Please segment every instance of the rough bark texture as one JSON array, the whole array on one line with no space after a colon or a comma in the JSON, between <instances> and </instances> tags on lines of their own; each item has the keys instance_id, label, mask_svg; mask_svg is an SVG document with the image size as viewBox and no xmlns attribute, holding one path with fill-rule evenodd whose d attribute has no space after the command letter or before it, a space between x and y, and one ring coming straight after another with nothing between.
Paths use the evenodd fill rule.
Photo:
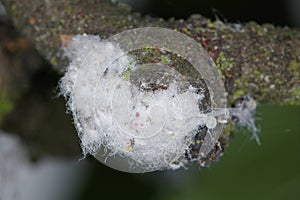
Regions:
<instances>
[{"instance_id":1,"label":"rough bark texture","mask_svg":"<svg viewBox=\"0 0 300 200\"><path fill-rule=\"evenodd\" d=\"M199 15L191 16L187 21L171 19L167 21L150 17L142 17L138 14L132 13L128 7L121 4L116 5L107 0L92 0L82 1L78 0L50 1L18 1L4 0L3 3L17 28L33 41L38 51L48 59L58 71L62 71L66 63L61 56L61 38L65 35L72 35L85 33L92 34L97 34L104 38L125 30L138 27L153 26L165 27L180 31L200 42L216 62L225 79L226 89L229 94L229 100L241 94L249 93L260 102L280 102L284 104L300 104L299 98L300 94L300 31L287 28L274 27L270 24L259 25L254 22L250 22L246 24L225 24L219 21L213 22Z\"/></svg>"}]
</instances>

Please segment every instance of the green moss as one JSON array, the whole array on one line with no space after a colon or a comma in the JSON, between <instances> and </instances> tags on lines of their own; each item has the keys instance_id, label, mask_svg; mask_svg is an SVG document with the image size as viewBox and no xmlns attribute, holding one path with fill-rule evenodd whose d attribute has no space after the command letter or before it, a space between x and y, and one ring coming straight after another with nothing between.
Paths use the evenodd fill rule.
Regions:
<instances>
[{"instance_id":1,"label":"green moss","mask_svg":"<svg viewBox=\"0 0 300 200\"><path fill-rule=\"evenodd\" d=\"M231 71L235 65L235 61L234 58L227 58L223 52L220 52L216 60L216 64L218 69L219 74L221 75L224 80L225 76L224 74L226 74L226 73Z\"/></svg>"},{"instance_id":2,"label":"green moss","mask_svg":"<svg viewBox=\"0 0 300 200\"><path fill-rule=\"evenodd\" d=\"M124 19L122 20L117 21L117 24L121 26L125 26L127 23L128 22Z\"/></svg>"},{"instance_id":3,"label":"green moss","mask_svg":"<svg viewBox=\"0 0 300 200\"><path fill-rule=\"evenodd\" d=\"M52 57L52 59L50 61L51 64L55 66L57 65L57 61L56 57Z\"/></svg>"},{"instance_id":4,"label":"green moss","mask_svg":"<svg viewBox=\"0 0 300 200\"><path fill-rule=\"evenodd\" d=\"M293 60L290 62L289 69L293 70L297 70L299 67L298 62L295 60Z\"/></svg>"},{"instance_id":5,"label":"green moss","mask_svg":"<svg viewBox=\"0 0 300 200\"><path fill-rule=\"evenodd\" d=\"M11 7L12 12L13 11L16 11L17 9L16 3L15 5L14 3Z\"/></svg>"},{"instance_id":6,"label":"green moss","mask_svg":"<svg viewBox=\"0 0 300 200\"><path fill-rule=\"evenodd\" d=\"M291 92L291 96L293 96L285 102L286 104L291 105L300 106L300 88L298 87L294 87Z\"/></svg>"},{"instance_id":7,"label":"green moss","mask_svg":"<svg viewBox=\"0 0 300 200\"><path fill-rule=\"evenodd\" d=\"M210 19L208 22L207 20L207 26L212 29L216 29L215 35L216 33L217 35L217 31L223 31L228 30L229 26L227 24L220 20L216 20L212 22Z\"/></svg>"},{"instance_id":8,"label":"green moss","mask_svg":"<svg viewBox=\"0 0 300 200\"><path fill-rule=\"evenodd\" d=\"M266 34L265 29L265 28L261 26L257 26L257 27L256 31L258 36L264 36Z\"/></svg>"},{"instance_id":9,"label":"green moss","mask_svg":"<svg viewBox=\"0 0 300 200\"><path fill-rule=\"evenodd\" d=\"M234 91L233 99L237 99L239 97L248 93L249 92L245 89L238 89Z\"/></svg>"},{"instance_id":10,"label":"green moss","mask_svg":"<svg viewBox=\"0 0 300 200\"><path fill-rule=\"evenodd\" d=\"M126 13L131 13L131 9L132 10L130 6L127 4L118 2L120 3L116 4L118 5L118 8Z\"/></svg>"},{"instance_id":11,"label":"green moss","mask_svg":"<svg viewBox=\"0 0 300 200\"><path fill-rule=\"evenodd\" d=\"M13 104L11 98L10 100L9 95L7 91L8 90L2 90L0 94L0 125L5 115L10 112L13 108Z\"/></svg>"},{"instance_id":12,"label":"green moss","mask_svg":"<svg viewBox=\"0 0 300 200\"><path fill-rule=\"evenodd\" d=\"M292 96L298 98L300 98L300 88L294 87L292 91Z\"/></svg>"},{"instance_id":13,"label":"green moss","mask_svg":"<svg viewBox=\"0 0 300 200\"><path fill-rule=\"evenodd\" d=\"M298 77L300 80L300 65L296 60L292 60L289 65L288 70L292 74L296 77Z\"/></svg>"},{"instance_id":14,"label":"green moss","mask_svg":"<svg viewBox=\"0 0 300 200\"><path fill-rule=\"evenodd\" d=\"M125 72L124 72L123 76L124 80L128 81L130 77L130 75L132 71L129 67L128 70Z\"/></svg>"},{"instance_id":15,"label":"green moss","mask_svg":"<svg viewBox=\"0 0 300 200\"><path fill-rule=\"evenodd\" d=\"M232 120L230 120L226 126L225 130L223 131L222 136L224 138L228 138L231 134L234 127Z\"/></svg>"},{"instance_id":16,"label":"green moss","mask_svg":"<svg viewBox=\"0 0 300 200\"><path fill-rule=\"evenodd\" d=\"M193 36L192 35L191 31L186 28L182 28L181 31L183 33L184 33L189 36Z\"/></svg>"},{"instance_id":17,"label":"green moss","mask_svg":"<svg viewBox=\"0 0 300 200\"><path fill-rule=\"evenodd\" d=\"M69 16L70 15L72 14L72 10L71 6L67 6L66 8L66 12Z\"/></svg>"},{"instance_id":18,"label":"green moss","mask_svg":"<svg viewBox=\"0 0 300 200\"><path fill-rule=\"evenodd\" d=\"M223 52L220 52L217 59L216 60L216 64L219 68L220 69L223 71L227 70L231 70L235 64L234 62L234 58L226 58Z\"/></svg>"},{"instance_id":19,"label":"green moss","mask_svg":"<svg viewBox=\"0 0 300 200\"><path fill-rule=\"evenodd\" d=\"M161 57L161 62L165 64L168 64L170 60L169 59L168 57L164 56Z\"/></svg>"}]
</instances>

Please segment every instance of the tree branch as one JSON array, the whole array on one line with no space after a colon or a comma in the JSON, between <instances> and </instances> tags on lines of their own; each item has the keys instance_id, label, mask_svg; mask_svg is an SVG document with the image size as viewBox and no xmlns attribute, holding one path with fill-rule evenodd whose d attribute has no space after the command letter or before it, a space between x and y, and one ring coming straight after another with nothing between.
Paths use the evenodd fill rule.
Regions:
<instances>
[{"instance_id":1,"label":"tree branch","mask_svg":"<svg viewBox=\"0 0 300 200\"><path fill-rule=\"evenodd\" d=\"M61 45L61 38L65 35L71 35L87 33L100 35L101 39L128 29L149 26L165 27L177 30L193 38L204 46L215 61L223 75L229 100L234 98L241 94L249 93L260 102L280 102L284 104L295 104L300 105L300 31L287 28L274 27L270 24L259 25L254 22L250 22L246 24L238 24L224 23L220 21L212 21L199 15L191 16L187 21L171 19L167 21L161 19L149 17L142 17L136 13L132 13L128 7L121 4L115 5L107 0L92 0L82 1L78 0L48 1L19 1L3 0L3 4L16 27L32 40L39 52L47 58L58 71L63 71L66 62L62 58L60 51Z\"/></svg>"},{"instance_id":2,"label":"tree branch","mask_svg":"<svg viewBox=\"0 0 300 200\"><path fill-rule=\"evenodd\" d=\"M41 1L37 0L25 1L2 0L8 14L17 29L32 41L38 51L50 62L57 73L61 73L67 64L62 55L61 47L63 38L67 36L86 33L99 35L102 39L128 29L151 26L170 28L190 36L202 45L212 57L221 73L224 80L229 102L231 102L241 94L250 94L259 102L279 102L283 104L293 104L300 105L300 31L288 28L275 27L270 24L259 25L254 22L243 24L224 23L220 21L212 21L199 15L193 15L187 20L166 20L144 16L143 17L136 13L132 13L128 7L121 4L113 4L108 0L85 0ZM35 143L32 155L48 153L59 155L70 155L78 151L78 142L69 118L65 119L63 113L63 102L51 101L51 106L45 99L51 98L46 95L43 99L34 97L28 99L21 108L21 113L27 113L25 121L18 113L11 115L12 120L6 126L28 139L30 146ZM229 135L227 131L220 141L225 147L228 141ZM30 75L35 73L40 68L29 66ZM46 78L55 79L53 86L58 81L48 74ZM221 151L215 151L211 156L217 156ZM15 130L19 126L21 130ZM44 121L49 118L53 120ZM44 130L42 135L40 130ZM65 149L70 149L67 153ZM29 126L32 123L34 127Z\"/></svg>"},{"instance_id":3,"label":"tree branch","mask_svg":"<svg viewBox=\"0 0 300 200\"><path fill-rule=\"evenodd\" d=\"M231 100L241 94L249 93L260 102L268 102L273 101L292 104L299 104L300 88L300 31L287 28L275 27L270 24L259 25L254 22L250 22L246 24L230 24L219 21L211 21L199 15L191 16L187 21L170 19L169 21L150 17L142 17L138 14L131 12L129 8L121 4L116 5L107 0L97 0L82 1L78 0L50 1L27 0L21 1L2 0L16 27L32 40L39 52L47 58L58 71L63 71L66 62L62 58L60 51L61 45L61 39L64 35L87 34L98 34L102 39L127 29L149 26L156 26L169 28L177 30L195 39L208 51L217 64L224 76L226 89Z\"/></svg>"}]
</instances>

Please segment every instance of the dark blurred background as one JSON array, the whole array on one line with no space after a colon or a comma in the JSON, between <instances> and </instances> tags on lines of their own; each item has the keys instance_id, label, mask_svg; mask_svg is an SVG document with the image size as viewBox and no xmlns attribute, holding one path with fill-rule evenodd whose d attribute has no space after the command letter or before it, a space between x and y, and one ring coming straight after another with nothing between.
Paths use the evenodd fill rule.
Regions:
<instances>
[{"instance_id":1,"label":"dark blurred background","mask_svg":"<svg viewBox=\"0 0 300 200\"><path fill-rule=\"evenodd\" d=\"M162 0L118 0L131 5L134 11L140 12L144 14L149 14L153 16L161 17L167 19L173 17L177 19L181 18L185 19L194 13L198 13L206 17L213 19L219 18L219 19L230 22L239 23L247 22L252 20L261 23L271 23L275 25L296 27L300 27L300 0L247 0L245 1L235 0Z\"/></svg>"},{"instance_id":2,"label":"dark blurred background","mask_svg":"<svg viewBox=\"0 0 300 200\"><path fill-rule=\"evenodd\" d=\"M34 49L31 44L16 31L11 24L0 22L0 78L7 82L0 82L0 86L6 83L13 84L15 88L22 88L22 95L13 107L5 100L5 96L0 96L0 109L6 109L11 112L2 120L0 128L10 134L0 134L0 200L21 199L61 199L65 200L106 199L190 200L203 199L211 200L218 199L270 199L275 200L287 199L296 200L300 199L300 107L292 106L281 106L277 104L267 104L259 105L257 115L257 124L261 130L260 137L263 145L259 146L251 139L251 134L243 130L236 131L225 154L219 161L208 168L201 168L195 165L188 170L157 172L145 174L129 174L113 170L103 165L91 157L76 163L81 156L78 143L78 138L73 126L70 116L65 113L64 99L57 97L57 84L59 77L52 69L48 62L43 59ZM167 19L172 17L176 19L187 18L190 14L197 13L210 18L236 23L242 23L253 20L259 23L270 23L281 26L300 27L300 0L281 0L277 1L265 0L240 1L236 0L200 0L196 1L188 0L183 1L175 0L119 0L131 4L134 11ZM9 137L15 137L15 133L22 138L19 143ZM14 82L4 78L8 74L14 76ZM32 146L36 141L40 141L40 146ZM32 68L37 68L36 73L30 74ZM54 149L50 146L54 144L61 148ZM38 149L43 149L43 153L36 153Z\"/></svg>"}]
</instances>

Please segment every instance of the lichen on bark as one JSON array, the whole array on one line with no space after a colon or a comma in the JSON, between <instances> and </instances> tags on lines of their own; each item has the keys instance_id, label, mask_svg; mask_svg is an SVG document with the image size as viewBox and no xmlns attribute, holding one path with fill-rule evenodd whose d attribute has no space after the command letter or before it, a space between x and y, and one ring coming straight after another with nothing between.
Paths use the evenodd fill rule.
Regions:
<instances>
[{"instance_id":1,"label":"lichen on bark","mask_svg":"<svg viewBox=\"0 0 300 200\"><path fill-rule=\"evenodd\" d=\"M61 54L61 36L86 33L99 35L104 38L125 30L139 27L152 26L164 27L179 31L193 38L200 43L209 53L216 62L224 79L229 101L241 94L250 94L260 102L279 102L283 104L293 104L300 105L300 31L284 27L275 27L270 24L259 25L253 21L245 24L224 23L220 21L213 21L199 15L194 15L186 20L165 20L137 14L130 11L130 8L121 4L113 4L107 0L73 1L69 0L59 1L17 1L3 0L4 5L15 26L23 32L35 45L39 52L47 58L58 72L62 72L66 63Z\"/></svg>"}]
</instances>

